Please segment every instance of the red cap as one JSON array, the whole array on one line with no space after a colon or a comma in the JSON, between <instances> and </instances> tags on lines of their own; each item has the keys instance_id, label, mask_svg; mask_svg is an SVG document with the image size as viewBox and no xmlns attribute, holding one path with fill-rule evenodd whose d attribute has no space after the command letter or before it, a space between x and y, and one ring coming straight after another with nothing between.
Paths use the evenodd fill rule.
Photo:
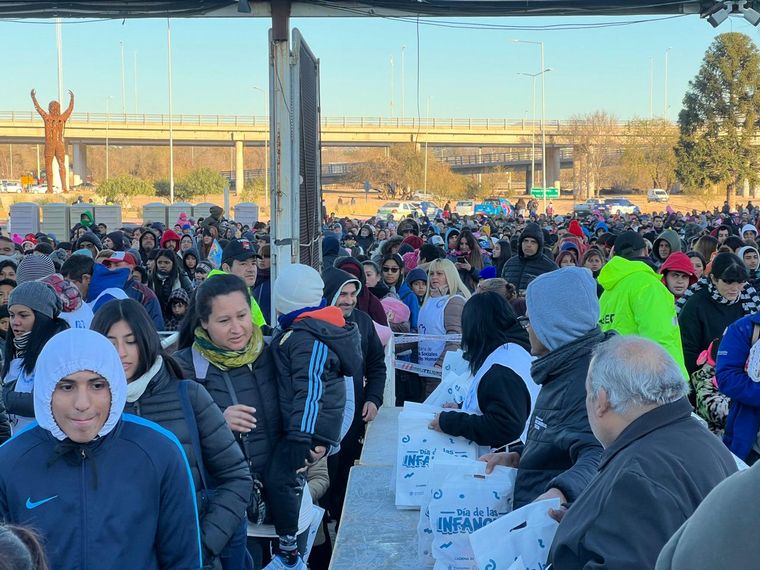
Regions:
<instances>
[{"instance_id":1,"label":"red cap","mask_svg":"<svg viewBox=\"0 0 760 570\"><path fill-rule=\"evenodd\" d=\"M132 266L136 266L137 262L133 255L129 252L117 251L112 254L109 258L103 260L102 263L107 266L112 263L116 263L125 262Z\"/></svg>"},{"instance_id":2,"label":"red cap","mask_svg":"<svg viewBox=\"0 0 760 570\"><path fill-rule=\"evenodd\" d=\"M585 237L582 229L579 222L576 220L572 220L568 227L568 232L582 239Z\"/></svg>"}]
</instances>

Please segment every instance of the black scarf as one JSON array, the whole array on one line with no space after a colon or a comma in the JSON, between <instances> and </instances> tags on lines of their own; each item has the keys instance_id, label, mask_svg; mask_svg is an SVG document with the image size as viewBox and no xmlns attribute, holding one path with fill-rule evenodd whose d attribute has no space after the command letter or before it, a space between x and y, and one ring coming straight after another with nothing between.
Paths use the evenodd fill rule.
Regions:
<instances>
[{"instance_id":1,"label":"black scarf","mask_svg":"<svg viewBox=\"0 0 760 570\"><path fill-rule=\"evenodd\" d=\"M676 303L676 312L679 314L687 302L695 293L701 289L706 289L714 301L720 304L729 305L740 302L745 316L751 314L758 312L760 309L760 296L755 288L749 282L745 284L737 300L731 301L722 296L707 276L703 276L693 285L685 291L683 296Z\"/></svg>"}]
</instances>

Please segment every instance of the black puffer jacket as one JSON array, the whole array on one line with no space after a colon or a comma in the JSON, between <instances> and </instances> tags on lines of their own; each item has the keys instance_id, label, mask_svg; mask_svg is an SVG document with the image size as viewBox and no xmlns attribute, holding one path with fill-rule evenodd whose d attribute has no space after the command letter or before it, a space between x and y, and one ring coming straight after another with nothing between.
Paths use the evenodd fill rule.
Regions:
<instances>
[{"instance_id":1,"label":"black puffer jacket","mask_svg":"<svg viewBox=\"0 0 760 570\"><path fill-rule=\"evenodd\" d=\"M356 323L359 332L361 347L361 358L357 360L361 365L360 372L352 374L357 398L357 403L355 411L355 418L360 418L365 401L372 401L378 408L382 405L386 378L385 352L370 315L356 308L345 321ZM324 296L331 305L346 283L358 281L352 275L345 271L335 268L323 271ZM339 258L335 263L341 263Z\"/></svg>"},{"instance_id":2,"label":"black puffer jacket","mask_svg":"<svg viewBox=\"0 0 760 570\"><path fill-rule=\"evenodd\" d=\"M251 494L251 477L243 455L218 408L207 391L199 383L189 382L188 394L195 416L209 485L215 486L214 496L206 505L201 502L200 492L202 487L197 458L193 450L190 429L184 414L178 390L178 381L171 376L165 363L160 368L150 381L145 391L136 402L126 404L125 411L155 422L173 433L181 442L189 463L198 499L201 534L205 564L210 566L210 560L217 557L241 523Z\"/></svg>"},{"instance_id":3,"label":"black puffer jacket","mask_svg":"<svg viewBox=\"0 0 760 570\"><path fill-rule=\"evenodd\" d=\"M283 417L284 435L287 440L318 445L337 446L340 441L340 433L346 405L346 387L344 378L361 370L361 342L357 326L352 323L346 324L339 309L335 306L307 313L284 331L278 331L272 340L270 348L277 370L280 404Z\"/></svg>"},{"instance_id":4,"label":"black puffer jacket","mask_svg":"<svg viewBox=\"0 0 760 570\"><path fill-rule=\"evenodd\" d=\"M218 407L223 411L235 403L253 407L257 410L256 415L257 427L246 435L236 435L239 443L244 446L244 451L251 464L252 472L262 478L270 459L273 448L281 433L281 424L276 383L276 375L269 349L266 348L253 364L253 371L247 365L232 369L225 373L206 360L190 347L176 352L173 356L182 368L186 376L194 379L205 387ZM224 377L226 373L229 378L237 401L233 402Z\"/></svg>"},{"instance_id":5,"label":"black puffer jacket","mask_svg":"<svg viewBox=\"0 0 760 570\"><path fill-rule=\"evenodd\" d=\"M508 260L503 268L501 277L514 285L517 289L519 294L523 297L528 285L531 281L540 275L558 269L558 265L543 253L544 241L544 234L536 223L528 223L520 235L517 245L517 254ZM526 258L522 249L522 241L528 237L535 239L539 243L538 253Z\"/></svg>"},{"instance_id":6,"label":"black puffer jacket","mask_svg":"<svg viewBox=\"0 0 760 570\"><path fill-rule=\"evenodd\" d=\"M585 406L586 393L585 383L593 348L615 333L603 333L597 329L583 337L554 351L535 361L531 371L533 380L541 386L530 422L526 445L522 451L514 490L514 509L519 508L531 502L552 487L559 488L570 502L576 499L595 475L602 453L602 447L591 430Z\"/></svg>"}]
</instances>

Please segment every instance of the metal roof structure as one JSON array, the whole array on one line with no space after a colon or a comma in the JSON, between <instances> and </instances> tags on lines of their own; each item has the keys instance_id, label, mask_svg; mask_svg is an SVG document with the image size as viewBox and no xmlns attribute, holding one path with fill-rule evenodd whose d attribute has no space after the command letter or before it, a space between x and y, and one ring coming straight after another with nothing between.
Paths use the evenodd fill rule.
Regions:
<instances>
[{"instance_id":1,"label":"metal roof structure","mask_svg":"<svg viewBox=\"0 0 760 570\"><path fill-rule=\"evenodd\" d=\"M291 2L291 17L348 16L426 16L449 17L530 16L614 16L704 14L716 5L716 0L646 0L636 1L614 0L366 0L361 2L337 0L302 0ZM168 17L271 17L271 2L249 0L0 0L0 19L23 18L145 18ZM760 0L747 0L747 7L760 5Z\"/></svg>"}]
</instances>

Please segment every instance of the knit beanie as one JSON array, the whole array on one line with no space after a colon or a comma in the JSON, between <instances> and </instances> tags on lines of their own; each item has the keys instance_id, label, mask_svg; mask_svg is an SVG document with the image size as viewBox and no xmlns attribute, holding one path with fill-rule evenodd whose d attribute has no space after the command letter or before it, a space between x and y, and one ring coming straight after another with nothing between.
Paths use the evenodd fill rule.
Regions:
<instances>
[{"instance_id":1,"label":"knit beanie","mask_svg":"<svg viewBox=\"0 0 760 570\"><path fill-rule=\"evenodd\" d=\"M91 243L99 250L103 249L102 243L99 237L92 232L88 231L79 238L76 243L76 248L79 249L83 248L82 244L87 243Z\"/></svg>"},{"instance_id":2,"label":"knit beanie","mask_svg":"<svg viewBox=\"0 0 760 570\"><path fill-rule=\"evenodd\" d=\"M18 285L30 281L34 281L55 273L55 266L51 257L46 255L39 255L34 254L27 255L19 262L16 272L16 280Z\"/></svg>"},{"instance_id":3,"label":"knit beanie","mask_svg":"<svg viewBox=\"0 0 760 570\"><path fill-rule=\"evenodd\" d=\"M112 250L116 251L124 251L124 234L120 231L113 231L115 232L108 233L107 236L113 244Z\"/></svg>"},{"instance_id":4,"label":"knit beanie","mask_svg":"<svg viewBox=\"0 0 760 570\"><path fill-rule=\"evenodd\" d=\"M280 269L272 289L274 294L273 302L276 312L283 315L308 307L316 307L320 305L323 295L324 283L319 273L312 267L301 264L292 264Z\"/></svg>"},{"instance_id":5,"label":"knit beanie","mask_svg":"<svg viewBox=\"0 0 760 570\"><path fill-rule=\"evenodd\" d=\"M532 329L542 344L551 351L555 350L576 340L596 328L600 314L599 302L597 296L597 286L590 270L578 267L567 267L538 276L529 284L526 293L527 309Z\"/></svg>"},{"instance_id":6,"label":"knit beanie","mask_svg":"<svg viewBox=\"0 0 760 570\"><path fill-rule=\"evenodd\" d=\"M28 281L20 284L11 292L8 303L9 307L17 304L25 306L35 311L52 319L56 317L61 311L61 303L53 288L44 283L36 281Z\"/></svg>"}]
</instances>

